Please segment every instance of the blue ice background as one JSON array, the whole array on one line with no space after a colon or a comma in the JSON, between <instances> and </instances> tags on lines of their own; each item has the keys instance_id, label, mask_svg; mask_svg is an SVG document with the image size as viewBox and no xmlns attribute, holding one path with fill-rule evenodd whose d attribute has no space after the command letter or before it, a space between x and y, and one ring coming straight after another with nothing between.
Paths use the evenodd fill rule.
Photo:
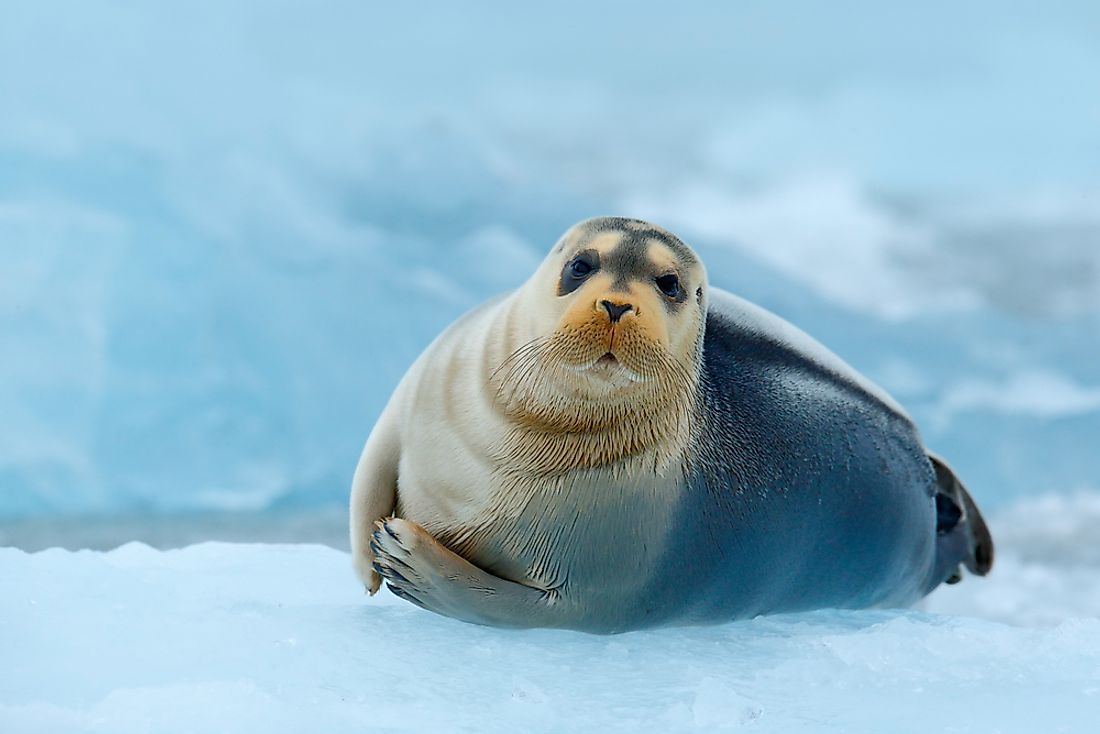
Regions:
<instances>
[{"instance_id":1,"label":"blue ice background","mask_svg":"<svg viewBox=\"0 0 1100 734\"><path fill-rule=\"evenodd\" d=\"M360 446L399 376L430 339L465 309L522 281L564 228L582 217L610 213L650 218L677 231L703 255L714 284L736 291L798 324L895 394L918 420L928 444L950 458L984 506L995 507L1027 494L1100 488L1100 5L1088 1L1014 9L999 3L772 3L756 6L709 3L506 4L220 3L157 4L40 2L5 5L0 14L0 519L95 513L282 509L343 503Z\"/></svg>"}]
</instances>

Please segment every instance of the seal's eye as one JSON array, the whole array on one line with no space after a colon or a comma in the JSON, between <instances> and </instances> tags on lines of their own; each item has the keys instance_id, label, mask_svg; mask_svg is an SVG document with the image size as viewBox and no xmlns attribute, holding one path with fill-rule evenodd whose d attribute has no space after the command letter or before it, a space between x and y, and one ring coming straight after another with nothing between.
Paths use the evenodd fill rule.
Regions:
<instances>
[{"instance_id":1,"label":"seal's eye","mask_svg":"<svg viewBox=\"0 0 1100 734\"><path fill-rule=\"evenodd\" d=\"M681 294L679 278L674 274L669 274L655 278L658 287L664 295L670 298L676 298Z\"/></svg>"},{"instance_id":2,"label":"seal's eye","mask_svg":"<svg viewBox=\"0 0 1100 734\"><path fill-rule=\"evenodd\" d=\"M579 288L586 279L599 269L599 263L598 254L594 251L583 251L566 264L562 272L557 295L565 295Z\"/></svg>"}]
</instances>

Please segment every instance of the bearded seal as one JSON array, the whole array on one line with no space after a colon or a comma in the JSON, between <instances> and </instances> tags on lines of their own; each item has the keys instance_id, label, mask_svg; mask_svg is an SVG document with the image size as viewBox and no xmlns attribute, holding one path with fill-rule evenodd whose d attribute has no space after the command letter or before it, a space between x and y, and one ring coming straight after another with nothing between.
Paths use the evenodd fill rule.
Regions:
<instances>
[{"instance_id":1,"label":"bearded seal","mask_svg":"<svg viewBox=\"0 0 1100 734\"><path fill-rule=\"evenodd\" d=\"M367 440L354 475L349 512L353 563L371 594L385 581L393 593L433 612L476 623L509 627L560 627L604 634L664 625L713 623L770 613L909 605L943 582L957 581L960 565L981 576L992 567L993 541L972 498L945 462L927 452L911 419L891 397L803 332L758 306L708 285L704 266L692 249L666 230L639 220L597 217L568 230L525 284L463 316L434 341L406 373Z\"/></svg>"}]
</instances>

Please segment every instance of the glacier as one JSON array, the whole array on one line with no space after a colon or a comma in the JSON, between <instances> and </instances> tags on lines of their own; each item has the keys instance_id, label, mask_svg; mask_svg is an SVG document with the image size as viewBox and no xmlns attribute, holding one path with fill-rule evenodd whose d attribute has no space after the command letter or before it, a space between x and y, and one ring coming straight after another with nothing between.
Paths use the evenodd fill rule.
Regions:
<instances>
[{"instance_id":1,"label":"glacier","mask_svg":"<svg viewBox=\"0 0 1100 734\"><path fill-rule=\"evenodd\" d=\"M234 513L243 518L340 506L361 444L402 372L434 335L466 309L522 281L564 228L588 215L621 214L651 219L674 230L700 251L713 281L790 319L892 392L914 414L930 447L948 457L985 508L1037 493L1095 490L1100 483L1100 141L1086 89L1100 59L1088 31L1099 23L1094 2L1065 3L1057 12L935 2L920 11L855 3L804 27L784 22L786 8L719 7L692 1L670 18L659 3L633 3L629 13L569 1L553 12L428 3L423 12L330 0L308 8L205 1L174 9L91 2L76 7L48 0L6 9L0 38L0 531L22 533L49 518L175 517L183 513ZM616 29L597 44L559 44L577 26ZM651 54L633 40L659 33L665 53Z\"/></svg>"}]
</instances>

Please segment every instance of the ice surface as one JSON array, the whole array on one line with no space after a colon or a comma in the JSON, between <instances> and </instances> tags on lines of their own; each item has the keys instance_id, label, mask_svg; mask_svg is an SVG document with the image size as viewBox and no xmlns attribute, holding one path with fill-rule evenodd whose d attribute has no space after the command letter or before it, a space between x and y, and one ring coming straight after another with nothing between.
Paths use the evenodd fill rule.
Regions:
<instances>
[{"instance_id":1,"label":"ice surface","mask_svg":"<svg viewBox=\"0 0 1100 734\"><path fill-rule=\"evenodd\" d=\"M1010 510L993 518L1001 554L993 576L936 591L922 611L817 612L710 627L656 630L605 637L558 631L507 631L471 626L429 614L384 592L370 599L357 587L346 553L319 546L203 544L164 553L134 542L109 553L0 549L0 650L0 732L39 733L305 732L679 732L683 731L842 732L1094 733L1100 704L1100 560L1092 541L1100 516L1100 494L1042 500L1037 511Z\"/></svg>"}]
</instances>

